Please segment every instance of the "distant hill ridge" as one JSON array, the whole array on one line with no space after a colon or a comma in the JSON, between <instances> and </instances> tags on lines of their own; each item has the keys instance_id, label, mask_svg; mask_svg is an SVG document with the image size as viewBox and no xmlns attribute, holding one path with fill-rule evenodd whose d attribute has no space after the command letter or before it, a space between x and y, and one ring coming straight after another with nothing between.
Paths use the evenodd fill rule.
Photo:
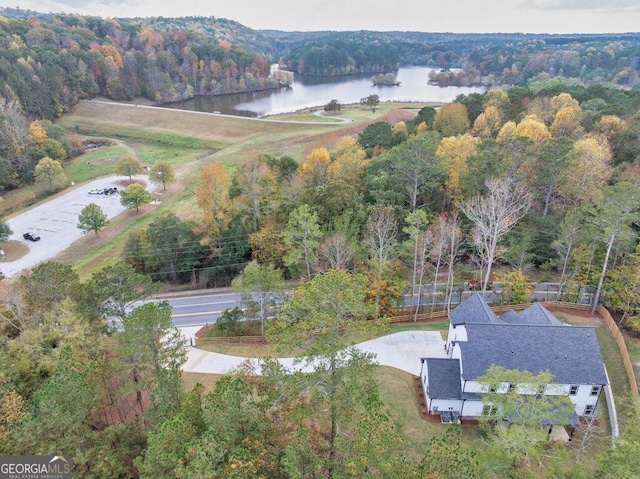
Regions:
<instances>
[{"instance_id":1,"label":"distant hill ridge","mask_svg":"<svg viewBox=\"0 0 640 479\"><path fill-rule=\"evenodd\" d=\"M105 18L72 14L41 13L17 8L0 7L0 72L5 82L0 88L0 95L7 100L17 100L29 118L53 118L65 112L80 99L102 95L120 101L143 96L155 102L172 102L196 97L278 88L277 79L270 77L270 64L278 61L282 68L304 75L344 75L358 73L387 73L405 65L433 66L434 74L430 81L443 85L524 86L537 81L555 77L567 79L577 84L605 83L621 88L633 88L639 81L640 33L610 34L556 34L387 32L362 31L344 32L288 32L250 29L235 21L216 17L195 17ZM449 68L462 69L452 73Z\"/></svg>"}]
</instances>

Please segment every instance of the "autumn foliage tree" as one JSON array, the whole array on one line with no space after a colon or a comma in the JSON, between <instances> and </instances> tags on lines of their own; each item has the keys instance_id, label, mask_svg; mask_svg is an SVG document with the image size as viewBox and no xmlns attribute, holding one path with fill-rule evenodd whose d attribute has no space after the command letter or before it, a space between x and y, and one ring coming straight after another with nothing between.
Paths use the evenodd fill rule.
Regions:
<instances>
[{"instance_id":1,"label":"autumn foliage tree","mask_svg":"<svg viewBox=\"0 0 640 479\"><path fill-rule=\"evenodd\" d=\"M242 163L237 169L233 178L231 189L234 208L241 214L248 232L253 233L259 230L264 220L276 207L278 187L277 178L272 168L267 163L265 158L257 157Z\"/></svg>"},{"instance_id":2,"label":"autumn foliage tree","mask_svg":"<svg viewBox=\"0 0 640 479\"><path fill-rule=\"evenodd\" d=\"M128 176L130 185L132 182L132 176L142 173L143 169L142 163L137 159L129 155L126 155L119 159L116 165L115 170L115 174L123 176Z\"/></svg>"},{"instance_id":3,"label":"autumn foliage tree","mask_svg":"<svg viewBox=\"0 0 640 479\"><path fill-rule=\"evenodd\" d=\"M440 143L436 152L437 157L442 161L442 167L446 173L447 177L445 181L445 186L450 198L454 204L461 198L460 183L460 177L466 173L468 168L466 161L469 156L475 153L477 144L480 143L478 139L468 134L460 136L443 138Z\"/></svg>"},{"instance_id":4,"label":"autumn foliage tree","mask_svg":"<svg viewBox=\"0 0 640 479\"><path fill-rule=\"evenodd\" d=\"M142 185L135 183L128 185L125 189L120 191L120 203L127 208L135 208L138 212L140 206L150 203L153 197Z\"/></svg>"},{"instance_id":5,"label":"autumn foliage tree","mask_svg":"<svg viewBox=\"0 0 640 479\"><path fill-rule=\"evenodd\" d=\"M562 189L568 201L575 205L585 204L598 191L604 187L612 174L611 164L612 160L612 154L606 138L601 136L587 136L575 142L568 165L564 172L566 180Z\"/></svg>"},{"instance_id":6,"label":"autumn foliage tree","mask_svg":"<svg viewBox=\"0 0 640 479\"><path fill-rule=\"evenodd\" d=\"M297 208L291 213L286 229L281 233L288 251L285 257L285 264L290 267L303 266L307 279L311 279L312 264L317 256L317 251L322 234L318 219L317 213L308 205L304 204Z\"/></svg>"},{"instance_id":7,"label":"autumn foliage tree","mask_svg":"<svg viewBox=\"0 0 640 479\"><path fill-rule=\"evenodd\" d=\"M470 125L467 109L462 103L456 102L451 103L446 103L437 111L433 120L432 128L444 137L454 136L463 134L469 129Z\"/></svg>"},{"instance_id":8,"label":"autumn foliage tree","mask_svg":"<svg viewBox=\"0 0 640 479\"><path fill-rule=\"evenodd\" d=\"M201 171L201 183L196 190L196 198L203 215L203 227L210 238L217 238L230 222L231 204L228 193L229 181L224 165L212 162L206 164Z\"/></svg>"},{"instance_id":9,"label":"autumn foliage tree","mask_svg":"<svg viewBox=\"0 0 640 479\"><path fill-rule=\"evenodd\" d=\"M98 236L100 231L107 225L108 221L107 216L96 203L91 203L84 208L83 208L78 217L78 222L77 227L85 233L92 231Z\"/></svg>"},{"instance_id":10,"label":"autumn foliage tree","mask_svg":"<svg viewBox=\"0 0 640 479\"><path fill-rule=\"evenodd\" d=\"M162 184L164 190L166 190L166 185L174 182L176 178L174 170L170 163L165 161L160 161L152 166L149 172L149 180L152 183L157 185Z\"/></svg>"},{"instance_id":11,"label":"autumn foliage tree","mask_svg":"<svg viewBox=\"0 0 640 479\"><path fill-rule=\"evenodd\" d=\"M496 136L503 124L503 117L501 111L496 106L490 105L485 108L485 109L476 119L473 124L472 133L479 138L487 138Z\"/></svg>"},{"instance_id":12,"label":"autumn foliage tree","mask_svg":"<svg viewBox=\"0 0 640 479\"><path fill-rule=\"evenodd\" d=\"M45 185L48 191L52 192L62 188L67 184L67 178L61 163L48 157L43 157L38 163L35 168L34 175L37 181Z\"/></svg>"},{"instance_id":13,"label":"autumn foliage tree","mask_svg":"<svg viewBox=\"0 0 640 479\"><path fill-rule=\"evenodd\" d=\"M368 250L375 273L375 304L377 308L380 304L383 287L383 274L385 269L389 264L397 255L397 250L398 238L397 240L398 228L397 219L393 210L391 207L375 206L371 212L367 220L365 227L364 242Z\"/></svg>"}]
</instances>

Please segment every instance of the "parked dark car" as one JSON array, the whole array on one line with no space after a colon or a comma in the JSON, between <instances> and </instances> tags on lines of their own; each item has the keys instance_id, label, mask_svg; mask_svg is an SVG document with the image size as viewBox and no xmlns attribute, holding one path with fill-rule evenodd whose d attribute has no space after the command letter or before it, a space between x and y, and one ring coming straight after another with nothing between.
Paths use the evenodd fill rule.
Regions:
<instances>
[{"instance_id":1,"label":"parked dark car","mask_svg":"<svg viewBox=\"0 0 640 479\"><path fill-rule=\"evenodd\" d=\"M38 241L41 239L39 235L37 233L27 232L23 234L23 238L26 240L33 241Z\"/></svg>"}]
</instances>

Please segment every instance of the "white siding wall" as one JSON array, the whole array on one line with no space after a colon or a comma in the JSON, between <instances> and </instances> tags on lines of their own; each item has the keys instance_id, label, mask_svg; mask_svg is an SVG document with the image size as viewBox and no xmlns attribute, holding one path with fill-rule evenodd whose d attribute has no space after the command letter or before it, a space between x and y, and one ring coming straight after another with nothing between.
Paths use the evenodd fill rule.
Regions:
<instances>
[{"instance_id":1,"label":"white siding wall","mask_svg":"<svg viewBox=\"0 0 640 479\"><path fill-rule=\"evenodd\" d=\"M602 392L602 386L598 386L599 388L598 395L594 396L591 396L592 389L594 385L579 385L578 389L577 394L569 397L575 405L575 410L576 414L580 416L584 415L585 407L588 405L594 406L594 410L600 395ZM568 394L571 385L563 385L566 386L566 393Z\"/></svg>"},{"instance_id":2,"label":"white siding wall","mask_svg":"<svg viewBox=\"0 0 640 479\"><path fill-rule=\"evenodd\" d=\"M568 396L575 406L575 413L580 416L584 415L585 407L589 405L595 406L598 400L600 394L591 397L591 393L593 385L578 385L578 390L576 395ZM569 384L548 385L544 393L548 395L568 395L572 385ZM476 381L467 381L462 383L463 388L463 392L474 393L479 393L483 392L480 384ZM498 390L505 393L508 389L508 384L504 382ZM474 415L467 412L467 406L465 403L464 410L464 416L470 416ZM480 407L478 414L482 413L482 407ZM599 388L601 393L602 387Z\"/></svg>"},{"instance_id":3,"label":"white siding wall","mask_svg":"<svg viewBox=\"0 0 640 479\"><path fill-rule=\"evenodd\" d=\"M427 366L426 360L422 365L421 378L422 385L424 396L425 394L425 398L428 398L427 389L427 379L428 375Z\"/></svg>"},{"instance_id":4,"label":"white siding wall","mask_svg":"<svg viewBox=\"0 0 640 479\"><path fill-rule=\"evenodd\" d=\"M463 341L467 341L466 327L463 325L453 326L450 322L447 337L447 347L449 347L452 342Z\"/></svg>"},{"instance_id":5,"label":"white siding wall","mask_svg":"<svg viewBox=\"0 0 640 479\"><path fill-rule=\"evenodd\" d=\"M482 415L483 405L482 401L476 401L468 400L464 402L461 412L461 416L466 417L477 417Z\"/></svg>"},{"instance_id":6,"label":"white siding wall","mask_svg":"<svg viewBox=\"0 0 640 479\"><path fill-rule=\"evenodd\" d=\"M428 406L430 409L429 413L434 413L439 414L444 411L451 411L460 412L462 405L462 400L453 400L435 399L428 402Z\"/></svg>"},{"instance_id":7,"label":"white siding wall","mask_svg":"<svg viewBox=\"0 0 640 479\"><path fill-rule=\"evenodd\" d=\"M452 351L450 351L450 358L453 359L459 359L461 360L461 350L459 344L456 343L453 347ZM460 360L461 368L462 370L462 360L461 362Z\"/></svg>"}]
</instances>

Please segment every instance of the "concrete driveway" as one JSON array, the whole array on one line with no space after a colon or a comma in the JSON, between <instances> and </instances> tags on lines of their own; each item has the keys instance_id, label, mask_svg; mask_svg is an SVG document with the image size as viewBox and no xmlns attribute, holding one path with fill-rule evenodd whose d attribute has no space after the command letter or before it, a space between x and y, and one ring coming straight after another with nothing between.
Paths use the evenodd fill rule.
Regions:
<instances>
[{"instance_id":1,"label":"concrete driveway","mask_svg":"<svg viewBox=\"0 0 640 479\"><path fill-rule=\"evenodd\" d=\"M31 249L24 257L12 262L0 262L0 269L5 277L9 278L18 274L25 269L34 267L40 263L53 258L61 252L69 247L84 234L77 228L78 216L82 209L91 203L97 204L108 217L113 218L127 209L120 204L120 194L108 195L89 195L90 190L111 187L122 188L120 184L125 178L121 176L109 176L76 186L21 213L10 217L6 220L13 232L9 239L23 242ZM133 178L139 182L145 184L148 191L153 191L156 186L149 184L147 175L140 175ZM24 239L23 234L29 231L36 233L41 237L41 241L33 242Z\"/></svg>"},{"instance_id":2,"label":"concrete driveway","mask_svg":"<svg viewBox=\"0 0 640 479\"><path fill-rule=\"evenodd\" d=\"M356 345L357 349L375 354L375 361L380 365L393 367L417 376L421 373L421 357L446 357L443 340L440 333L436 331L407 331L392 334L378 338ZM259 360L210 352L187 346L187 360L182 371L189 372L224 374L229 373L248 360L254 363L259 372ZM294 365L294 358L280 358L279 361L283 366L307 372L310 368L302 365ZM189 338L191 331L184 331L185 337Z\"/></svg>"}]
</instances>

